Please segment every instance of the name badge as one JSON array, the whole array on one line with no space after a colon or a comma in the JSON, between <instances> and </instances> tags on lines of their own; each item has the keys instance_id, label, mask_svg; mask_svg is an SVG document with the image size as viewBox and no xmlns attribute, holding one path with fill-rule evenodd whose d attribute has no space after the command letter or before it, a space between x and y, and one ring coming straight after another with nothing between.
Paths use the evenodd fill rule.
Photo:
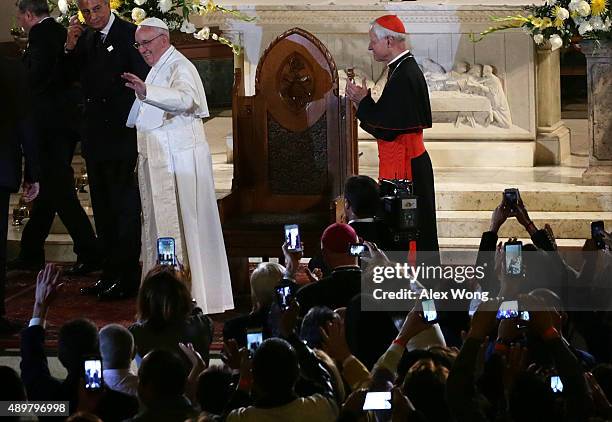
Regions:
<instances>
[{"instance_id":1,"label":"name badge","mask_svg":"<svg viewBox=\"0 0 612 422\"><path fill-rule=\"evenodd\" d=\"M111 45L110 44L107 48L108 53L109 52L112 52L114 49L115 48Z\"/></svg>"}]
</instances>

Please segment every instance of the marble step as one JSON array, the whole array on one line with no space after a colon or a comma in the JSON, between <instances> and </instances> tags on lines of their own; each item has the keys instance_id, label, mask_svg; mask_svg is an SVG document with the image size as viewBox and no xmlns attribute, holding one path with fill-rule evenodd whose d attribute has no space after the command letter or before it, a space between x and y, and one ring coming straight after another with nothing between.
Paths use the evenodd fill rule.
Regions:
<instances>
[{"instance_id":1,"label":"marble step","mask_svg":"<svg viewBox=\"0 0 612 422\"><path fill-rule=\"evenodd\" d=\"M595 212L612 210L612 186L561 186L557 185L548 187L544 184L537 186L514 184L490 184L485 188L475 185L466 186L462 183L439 183L436 187L436 207L438 211L492 211L500 203L503 190L509 186L518 187L521 192L521 196L529 211L569 212ZM82 207L91 207L89 193L78 193ZM20 195L12 194L10 202L10 213L19 202ZM227 190L218 190L216 195L220 196L226 194Z\"/></svg>"},{"instance_id":2,"label":"marble step","mask_svg":"<svg viewBox=\"0 0 612 422\"><path fill-rule=\"evenodd\" d=\"M546 223L550 225L557 239L585 239L590 237L590 222L597 220L603 220L607 228L612 227L612 212L535 212L528 213L538 228L543 228ZM483 232L489 230L491 217L491 211L437 211L438 236L442 238L479 238ZM500 231L500 238L509 237L527 237L526 230L512 217L502 227Z\"/></svg>"},{"instance_id":3,"label":"marble step","mask_svg":"<svg viewBox=\"0 0 612 422\"><path fill-rule=\"evenodd\" d=\"M520 190L522 199L530 211L571 212L592 212L612 210L612 187L581 186L574 189L563 189L556 186L548 190L544 187L536 190L529 186L518 186ZM508 185L500 185L497 190L494 186L488 186L483 190L464 190L466 185L459 183L455 184L441 183L436 188L436 207L438 211L491 211L501 202L502 192ZM78 196L83 207L91 207L89 193L79 193ZM13 194L10 201L10 210L17 206L21 195ZM228 191L217 191L218 197ZM475 189L475 186L469 186L468 189Z\"/></svg>"},{"instance_id":4,"label":"marble step","mask_svg":"<svg viewBox=\"0 0 612 422\"><path fill-rule=\"evenodd\" d=\"M544 186L540 187L501 184L496 188L490 184L483 190L462 190L463 184L451 185L444 183L436 187L436 208L440 211L492 211L498 206L502 198L504 189L510 186L518 187L524 203L529 211L568 212L603 212L612 210L612 187L601 187L581 186L574 189L563 189L563 187L555 186L548 189ZM471 186L467 189L475 189L477 186Z\"/></svg>"}]
</instances>

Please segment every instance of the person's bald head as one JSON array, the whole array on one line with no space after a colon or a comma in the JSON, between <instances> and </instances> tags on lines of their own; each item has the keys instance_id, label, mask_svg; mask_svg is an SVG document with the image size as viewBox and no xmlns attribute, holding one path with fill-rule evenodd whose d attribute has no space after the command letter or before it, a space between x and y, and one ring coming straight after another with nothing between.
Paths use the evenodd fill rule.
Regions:
<instances>
[{"instance_id":1,"label":"person's bald head","mask_svg":"<svg viewBox=\"0 0 612 422\"><path fill-rule=\"evenodd\" d=\"M141 25L137 28L135 36L136 44L138 46L138 50L147 64L151 66L155 65L170 46L170 35L167 29L151 26Z\"/></svg>"}]
</instances>

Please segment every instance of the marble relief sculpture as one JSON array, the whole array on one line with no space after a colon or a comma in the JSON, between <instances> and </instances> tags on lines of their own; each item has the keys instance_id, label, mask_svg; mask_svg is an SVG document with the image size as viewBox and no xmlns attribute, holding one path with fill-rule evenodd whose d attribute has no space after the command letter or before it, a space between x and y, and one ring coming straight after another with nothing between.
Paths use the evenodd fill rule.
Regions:
<instances>
[{"instance_id":1,"label":"marble relief sculpture","mask_svg":"<svg viewBox=\"0 0 612 422\"><path fill-rule=\"evenodd\" d=\"M508 102L501 79L494 72L493 66L486 64L470 64L464 61L457 61L448 73L440 64L428 58L420 60L420 66L423 71L429 90L434 123L453 121L456 128L465 125L473 127L488 127L492 125L500 128L507 129L512 127L512 118ZM360 81L365 78L367 87L371 89L373 98L377 100L387 79L386 68L376 82L368 78L365 72L359 69L355 69L355 80ZM340 89L344 90L346 83L346 74L344 70L339 70Z\"/></svg>"}]
</instances>

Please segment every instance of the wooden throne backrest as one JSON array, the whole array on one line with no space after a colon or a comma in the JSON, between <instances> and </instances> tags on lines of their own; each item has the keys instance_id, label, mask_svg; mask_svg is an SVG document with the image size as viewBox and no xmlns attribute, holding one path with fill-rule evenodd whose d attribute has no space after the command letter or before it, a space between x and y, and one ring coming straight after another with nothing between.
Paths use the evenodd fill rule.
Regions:
<instances>
[{"instance_id":1,"label":"wooden throne backrest","mask_svg":"<svg viewBox=\"0 0 612 422\"><path fill-rule=\"evenodd\" d=\"M237 72L234 99L234 172L233 191L242 192L242 209L248 209L253 212L286 212L328 210L332 199L341 192L344 179L354 171L355 152L347 143L341 100L338 95L338 75L335 63L328 50L318 39L308 32L299 28L294 28L277 37L264 52L257 67L255 82L255 95L250 97L238 95L238 86L241 75Z\"/></svg>"}]
</instances>

